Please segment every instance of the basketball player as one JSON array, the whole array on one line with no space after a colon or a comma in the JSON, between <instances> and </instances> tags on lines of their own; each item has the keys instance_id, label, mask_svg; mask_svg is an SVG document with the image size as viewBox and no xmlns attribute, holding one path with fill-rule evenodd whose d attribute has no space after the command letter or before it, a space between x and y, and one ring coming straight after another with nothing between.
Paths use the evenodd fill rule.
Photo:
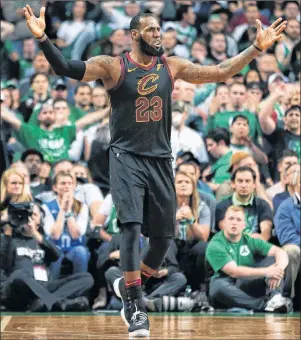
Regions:
<instances>
[{"instance_id":1,"label":"basketball player","mask_svg":"<svg viewBox=\"0 0 301 340\"><path fill-rule=\"evenodd\" d=\"M196 84L216 82L223 82L241 70L264 50L280 39L287 24L280 19L276 20L267 30L262 30L261 22L257 20L257 34L255 42L240 54L218 65L212 66L204 66L196 65L187 60L177 57L164 58L158 19L153 14L141 14L134 17L130 24L133 47L132 51L116 57L106 56L97 56L86 61L66 60L45 35L45 7L41 7L40 18L35 17L29 5L24 8L27 25L36 39L56 74L87 82L101 79L110 96L112 111L110 119L111 140L110 145L110 175L111 191L121 229L121 265L125 276L114 283L116 294L121 297L124 306L122 315L131 337L149 336L149 322L142 298L142 285L160 268L175 231L175 216L176 202L171 157L170 137L171 129L171 95L174 80L179 79ZM149 237L150 243L149 249L141 263L139 255L139 237L141 231Z\"/></svg>"}]
</instances>

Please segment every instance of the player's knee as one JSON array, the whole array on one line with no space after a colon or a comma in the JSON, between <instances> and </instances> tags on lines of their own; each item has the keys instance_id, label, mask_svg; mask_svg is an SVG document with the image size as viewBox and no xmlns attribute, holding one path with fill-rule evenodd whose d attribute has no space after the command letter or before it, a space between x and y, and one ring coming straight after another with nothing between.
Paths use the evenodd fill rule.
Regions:
<instances>
[{"instance_id":1,"label":"player's knee","mask_svg":"<svg viewBox=\"0 0 301 340\"><path fill-rule=\"evenodd\" d=\"M126 223L121 225L121 250L123 250L128 253L132 253L135 249L139 250L139 243L141 231L141 225L137 223Z\"/></svg>"}]
</instances>

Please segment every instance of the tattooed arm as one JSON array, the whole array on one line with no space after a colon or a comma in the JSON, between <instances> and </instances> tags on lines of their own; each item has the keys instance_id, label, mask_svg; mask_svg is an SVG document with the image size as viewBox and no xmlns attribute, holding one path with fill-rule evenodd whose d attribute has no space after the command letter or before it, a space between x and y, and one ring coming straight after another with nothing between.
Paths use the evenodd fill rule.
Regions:
<instances>
[{"instance_id":1,"label":"tattooed arm","mask_svg":"<svg viewBox=\"0 0 301 340\"><path fill-rule=\"evenodd\" d=\"M84 76L82 80L82 81L87 82L95 80L100 78L103 80L107 79L107 80L111 78L112 66L113 63L115 58L110 56L102 55L94 57L93 57L86 61L85 60L86 67Z\"/></svg>"},{"instance_id":2,"label":"tattooed arm","mask_svg":"<svg viewBox=\"0 0 301 340\"><path fill-rule=\"evenodd\" d=\"M186 60L176 57L171 57L167 58L168 63L175 79L181 79L187 82L195 84L217 82L224 82L229 78L236 74L252 61L255 57L259 55L259 52L267 49L282 38L282 33L286 26L286 21L282 22L282 18L278 18L271 26L263 31L260 20L256 20L257 28L257 33L255 42L248 48L238 55L219 64L214 66L202 66L196 65Z\"/></svg>"},{"instance_id":3,"label":"tattooed arm","mask_svg":"<svg viewBox=\"0 0 301 340\"><path fill-rule=\"evenodd\" d=\"M178 57L170 57L167 59L170 66L173 71L174 77L176 79L181 79L187 82L197 84L203 83L207 83L224 82L229 78L236 74L254 59L259 53L259 52L253 45L248 48L238 55L219 64L220 65L206 66L196 65L189 61Z\"/></svg>"}]
</instances>

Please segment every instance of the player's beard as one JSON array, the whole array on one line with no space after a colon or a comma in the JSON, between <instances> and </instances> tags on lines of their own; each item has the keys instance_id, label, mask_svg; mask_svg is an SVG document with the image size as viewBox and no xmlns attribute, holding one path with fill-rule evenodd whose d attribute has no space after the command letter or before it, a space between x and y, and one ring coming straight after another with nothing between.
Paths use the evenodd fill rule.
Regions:
<instances>
[{"instance_id":1,"label":"player's beard","mask_svg":"<svg viewBox=\"0 0 301 340\"><path fill-rule=\"evenodd\" d=\"M159 57L163 55L164 51L164 48L161 46L158 48L153 47L146 42L140 35L139 38L139 43L140 51L144 54L150 56L155 56Z\"/></svg>"}]
</instances>

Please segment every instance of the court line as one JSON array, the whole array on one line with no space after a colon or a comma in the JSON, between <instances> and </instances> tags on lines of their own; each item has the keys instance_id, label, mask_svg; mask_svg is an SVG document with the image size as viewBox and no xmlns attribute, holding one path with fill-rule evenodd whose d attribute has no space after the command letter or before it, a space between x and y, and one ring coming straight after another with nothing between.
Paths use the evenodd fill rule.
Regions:
<instances>
[{"instance_id":1,"label":"court line","mask_svg":"<svg viewBox=\"0 0 301 340\"><path fill-rule=\"evenodd\" d=\"M1 333L3 332L9 323L12 317L13 316L4 316L2 320L1 321Z\"/></svg>"}]
</instances>

